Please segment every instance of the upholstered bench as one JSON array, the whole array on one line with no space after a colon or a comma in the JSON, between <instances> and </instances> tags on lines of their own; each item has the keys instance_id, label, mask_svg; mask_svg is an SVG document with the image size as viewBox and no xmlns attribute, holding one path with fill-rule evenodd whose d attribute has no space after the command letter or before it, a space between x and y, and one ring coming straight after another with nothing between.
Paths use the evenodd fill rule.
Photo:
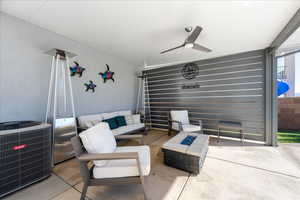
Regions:
<instances>
[{"instance_id":1,"label":"upholstered bench","mask_svg":"<svg viewBox=\"0 0 300 200\"><path fill-rule=\"evenodd\" d=\"M115 129L112 129L113 134L116 136L124 134L128 134L137 133L143 132L143 134L147 134L147 130L144 123L141 122L140 115L138 114L132 114L131 110L128 110L124 111L120 111L107 113L103 113L88 115L84 115L77 117L79 132L86 130L94 126L107 119L112 118L118 116L125 116L126 120L126 125L124 126L119 127ZM128 116L131 116L131 118L128 122Z\"/></svg>"}]
</instances>

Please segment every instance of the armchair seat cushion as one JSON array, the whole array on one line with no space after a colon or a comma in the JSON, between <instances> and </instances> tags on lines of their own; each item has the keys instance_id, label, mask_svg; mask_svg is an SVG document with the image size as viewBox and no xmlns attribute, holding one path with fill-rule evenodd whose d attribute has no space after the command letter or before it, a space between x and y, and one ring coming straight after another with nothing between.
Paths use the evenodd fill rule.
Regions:
<instances>
[{"instance_id":1,"label":"armchair seat cushion","mask_svg":"<svg viewBox=\"0 0 300 200\"><path fill-rule=\"evenodd\" d=\"M191 124L184 124L182 125L183 131L188 132L192 132L201 131L201 126L199 126Z\"/></svg>"},{"instance_id":2,"label":"armchair seat cushion","mask_svg":"<svg viewBox=\"0 0 300 200\"><path fill-rule=\"evenodd\" d=\"M93 172L94 178L118 178L123 177L140 176L137 163L135 159L126 159L124 160L111 160L109 161L104 165L99 166L95 165ZM125 147L117 147L115 152L117 153L122 152L138 152L139 158L140 159L142 175L145 176L149 175L151 166L150 161L150 151L149 146L127 146Z\"/></svg>"},{"instance_id":3,"label":"armchair seat cushion","mask_svg":"<svg viewBox=\"0 0 300 200\"><path fill-rule=\"evenodd\" d=\"M126 126L122 126L116 129L113 129L112 131L115 136L118 135L124 134L138 129L141 128L145 127L146 126L142 123L137 123L139 124L131 124Z\"/></svg>"},{"instance_id":4,"label":"armchair seat cushion","mask_svg":"<svg viewBox=\"0 0 300 200\"><path fill-rule=\"evenodd\" d=\"M184 124L182 125L183 131L188 132L192 132L201 131L201 126L190 124ZM178 130L176 131L180 131L179 128L179 127L176 123L174 127L173 125L173 129Z\"/></svg>"}]
</instances>

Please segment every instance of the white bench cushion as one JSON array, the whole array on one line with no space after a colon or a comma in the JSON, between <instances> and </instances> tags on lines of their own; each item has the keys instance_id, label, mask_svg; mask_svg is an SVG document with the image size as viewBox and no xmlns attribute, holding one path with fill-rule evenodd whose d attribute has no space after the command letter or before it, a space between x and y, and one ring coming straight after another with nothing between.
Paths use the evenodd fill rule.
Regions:
<instances>
[{"instance_id":1,"label":"white bench cushion","mask_svg":"<svg viewBox=\"0 0 300 200\"><path fill-rule=\"evenodd\" d=\"M133 113L129 110L127 111L119 111L117 112L119 116L133 115L131 114Z\"/></svg>"},{"instance_id":2,"label":"white bench cushion","mask_svg":"<svg viewBox=\"0 0 300 200\"><path fill-rule=\"evenodd\" d=\"M133 117L133 115L125 115L126 124L129 125L134 124Z\"/></svg>"},{"instance_id":3,"label":"white bench cushion","mask_svg":"<svg viewBox=\"0 0 300 200\"><path fill-rule=\"evenodd\" d=\"M85 128L89 128L97 124L103 120L103 118L101 114L95 114L93 115L86 115L78 117L78 121L79 127Z\"/></svg>"},{"instance_id":4,"label":"white bench cushion","mask_svg":"<svg viewBox=\"0 0 300 200\"><path fill-rule=\"evenodd\" d=\"M103 118L103 119L107 119L112 118L118 116L123 116L130 115L132 114L130 110L126 111L120 111L109 113L103 113L101 114Z\"/></svg>"},{"instance_id":5,"label":"white bench cushion","mask_svg":"<svg viewBox=\"0 0 300 200\"><path fill-rule=\"evenodd\" d=\"M131 131L133 131L137 129L142 128L145 126L143 123L139 123L137 124L133 124L125 126L120 127L116 129L113 129L112 132L115 136L118 135L125 134Z\"/></svg>"},{"instance_id":6,"label":"white bench cushion","mask_svg":"<svg viewBox=\"0 0 300 200\"><path fill-rule=\"evenodd\" d=\"M103 122L102 122L97 125L80 133L79 135L84 146L88 153L111 153L115 151L116 149L116 140L107 123ZM103 166L108 161L94 161L94 164L98 166Z\"/></svg>"},{"instance_id":7,"label":"white bench cushion","mask_svg":"<svg viewBox=\"0 0 300 200\"><path fill-rule=\"evenodd\" d=\"M141 123L140 114L134 114L136 115L132 115L133 119L133 123L136 124Z\"/></svg>"},{"instance_id":8,"label":"white bench cushion","mask_svg":"<svg viewBox=\"0 0 300 200\"><path fill-rule=\"evenodd\" d=\"M95 166L93 170L93 174L95 178L113 178L122 177L135 176L139 176L139 172L137 163L135 159L127 159L125 160L111 160L107 162L104 166ZM149 175L151 166L150 161L150 151L149 146L129 146L127 147L117 147L115 152L138 152L139 158L140 159L142 175L145 176Z\"/></svg>"}]
</instances>

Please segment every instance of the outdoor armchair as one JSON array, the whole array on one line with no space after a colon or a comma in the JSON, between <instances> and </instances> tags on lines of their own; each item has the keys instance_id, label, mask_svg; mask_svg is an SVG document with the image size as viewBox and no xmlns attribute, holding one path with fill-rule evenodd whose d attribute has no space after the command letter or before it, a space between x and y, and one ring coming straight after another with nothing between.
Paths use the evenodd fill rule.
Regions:
<instances>
[{"instance_id":1,"label":"outdoor armchair","mask_svg":"<svg viewBox=\"0 0 300 200\"><path fill-rule=\"evenodd\" d=\"M131 146L117 147L115 137L109 128L107 123L101 123L83 132L78 136L76 136L71 139L75 154L80 164L80 170L84 185L82 191L81 200L85 198L88 186L135 183L142 184L143 192L146 200L146 194L144 190L144 177L150 174L150 151L149 147L144 145L140 146ZM116 139L141 139L143 135L121 135ZM88 164L91 160L94 165L90 169Z\"/></svg>"},{"instance_id":2,"label":"outdoor armchair","mask_svg":"<svg viewBox=\"0 0 300 200\"><path fill-rule=\"evenodd\" d=\"M198 121L198 125L191 124L190 121L187 110L171 110L169 116L169 135L170 135L172 131L178 132L182 131L187 132L201 132L202 128L202 121L200 120Z\"/></svg>"}]
</instances>

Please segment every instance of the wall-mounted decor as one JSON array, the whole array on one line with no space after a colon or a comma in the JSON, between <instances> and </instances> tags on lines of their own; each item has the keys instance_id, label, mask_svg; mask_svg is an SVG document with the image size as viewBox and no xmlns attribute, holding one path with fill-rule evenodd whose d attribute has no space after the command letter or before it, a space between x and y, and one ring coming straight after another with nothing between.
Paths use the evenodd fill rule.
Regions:
<instances>
[{"instance_id":1,"label":"wall-mounted decor","mask_svg":"<svg viewBox=\"0 0 300 200\"><path fill-rule=\"evenodd\" d=\"M85 89L86 92L90 90L93 92L95 92L95 87L97 86L93 83L94 82L90 80L89 83L85 83L84 85L86 86L86 91Z\"/></svg>"},{"instance_id":2,"label":"wall-mounted decor","mask_svg":"<svg viewBox=\"0 0 300 200\"><path fill-rule=\"evenodd\" d=\"M113 82L115 81L113 77L114 76L114 72L111 72L108 64L106 64L107 68L107 70L103 73L101 73L100 71L99 76L100 74L103 79L104 83L106 83L106 81L111 79Z\"/></svg>"},{"instance_id":3,"label":"wall-mounted decor","mask_svg":"<svg viewBox=\"0 0 300 200\"><path fill-rule=\"evenodd\" d=\"M75 66L70 67L71 75L71 76L75 76L77 73L80 78L82 75L85 70L85 68L81 66L80 66L78 62L74 61Z\"/></svg>"},{"instance_id":4,"label":"wall-mounted decor","mask_svg":"<svg viewBox=\"0 0 300 200\"><path fill-rule=\"evenodd\" d=\"M193 89L200 88L200 85L197 83L193 84L186 84L182 85L182 87L180 88L185 89Z\"/></svg>"},{"instance_id":5,"label":"wall-mounted decor","mask_svg":"<svg viewBox=\"0 0 300 200\"><path fill-rule=\"evenodd\" d=\"M199 73L199 67L194 63L189 63L187 64L183 67L181 72L183 77L188 80L194 79Z\"/></svg>"}]
</instances>

